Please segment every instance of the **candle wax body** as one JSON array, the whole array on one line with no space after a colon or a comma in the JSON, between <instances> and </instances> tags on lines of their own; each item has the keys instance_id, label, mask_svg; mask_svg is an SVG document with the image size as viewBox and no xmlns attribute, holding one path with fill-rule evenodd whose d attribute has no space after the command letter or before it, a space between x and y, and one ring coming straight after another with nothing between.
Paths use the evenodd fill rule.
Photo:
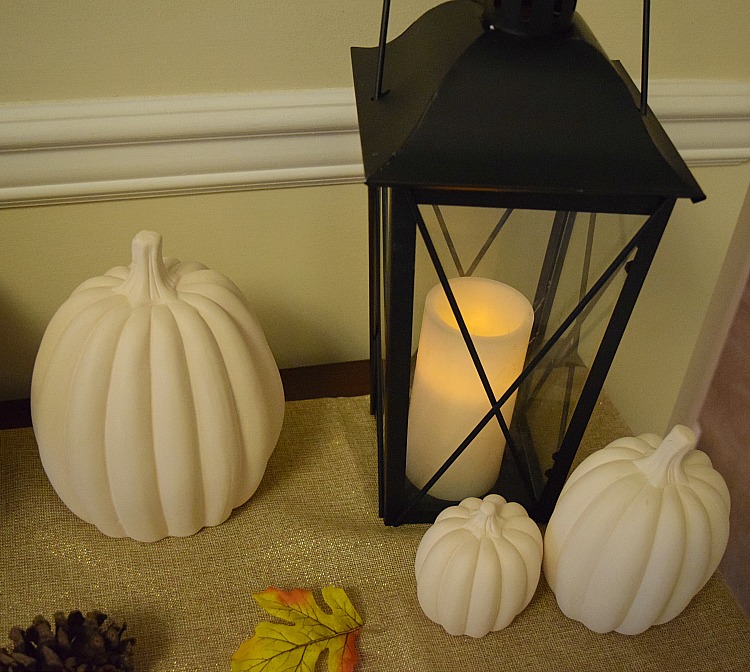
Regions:
<instances>
[{"instance_id":1,"label":"candle wax body","mask_svg":"<svg viewBox=\"0 0 750 672\"><path fill-rule=\"evenodd\" d=\"M488 412L491 406L442 287L438 285L429 292L426 300L410 402L408 425L406 476L416 487L422 488ZM456 278L449 282L497 400L506 391L522 371L533 321L533 309L527 299L515 289L493 280L482 278ZM494 485L498 477L505 445L505 441L497 419L493 418L428 492L436 498L458 501L471 496L482 496ZM506 423L510 424L515 401L515 394L501 407Z\"/></svg>"}]
</instances>

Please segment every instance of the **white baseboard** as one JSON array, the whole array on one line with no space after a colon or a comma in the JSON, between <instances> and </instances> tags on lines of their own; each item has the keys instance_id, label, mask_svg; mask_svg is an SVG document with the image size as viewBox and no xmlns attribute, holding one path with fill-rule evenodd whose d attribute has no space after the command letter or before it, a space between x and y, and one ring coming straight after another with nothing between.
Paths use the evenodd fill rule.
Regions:
<instances>
[{"instance_id":1,"label":"white baseboard","mask_svg":"<svg viewBox=\"0 0 750 672\"><path fill-rule=\"evenodd\" d=\"M6 207L299 186L361 182L363 177L353 90L344 88L317 90L54 102L0 105L0 207ZM650 83L650 104L689 165L728 165L750 160L750 82L668 81Z\"/></svg>"}]
</instances>

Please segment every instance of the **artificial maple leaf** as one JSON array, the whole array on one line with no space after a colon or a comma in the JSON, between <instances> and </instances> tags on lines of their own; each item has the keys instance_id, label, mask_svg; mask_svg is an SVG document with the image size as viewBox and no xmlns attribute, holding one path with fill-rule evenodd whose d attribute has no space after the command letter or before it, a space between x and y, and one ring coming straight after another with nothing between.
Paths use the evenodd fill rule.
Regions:
<instances>
[{"instance_id":1,"label":"artificial maple leaf","mask_svg":"<svg viewBox=\"0 0 750 672\"><path fill-rule=\"evenodd\" d=\"M333 613L327 613L318 606L312 593L302 589L295 589L287 592L271 587L253 596L257 603L268 613L291 624L262 622L257 625L253 636L241 644L232 658L231 672L312 672L321 653L328 648L328 672L353 672L359 658L356 640L363 622L343 589L330 586L322 589L323 598Z\"/></svg>"}]
</instances>

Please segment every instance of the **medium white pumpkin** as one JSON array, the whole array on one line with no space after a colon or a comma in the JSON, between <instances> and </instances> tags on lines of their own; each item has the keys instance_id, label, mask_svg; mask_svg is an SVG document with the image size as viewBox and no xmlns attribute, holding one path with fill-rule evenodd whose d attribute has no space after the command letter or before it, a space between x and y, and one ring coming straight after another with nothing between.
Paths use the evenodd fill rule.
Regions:
<instances>
[{"instance_id":1,"label":"medium white pumpkin","mask_svg":"<svg viewBox=\"0 0 750 672\"><path fill-rule=\"evenodd\" d=\"M57 494L74 513L108 535L153 542L166 536L189 536L204 527L221 523L256 491L279 435L284 413L284 396L279 372L262 331L237 287L230 280L198 263L162 258L160 234L143 230L132 240L133 264L115 268L80 285L54 315L45 332L35 363L31 394L33 424L43 466Z\"/></svg>"},{"instance_id":2,"label":"medium white pumpkin","mask_svg":"<svg viewBox=\"0 0 750 672\"><path fill-rule=\"evenodd\" d=\"M726 484L705 453L695 449L696 436L689 428L677 425L664 440L653 434L618 439L585 459L571 475L562 492L545 532L544 573L563 613L597 632L641 633L653 625L665 623L679 615L716 570L728 541L730 500Z\"/></svg>"},{"instance_id":3,"label":"medium white pumpkin","mask_svg":"<svg viewBox=\"0 0 750 672\"><path fill-rule=\"evenodd\" d=\"M491 493L483 499L467 498L458 505L444 509L424 535L417 550L415 565L418 600L427 617L444 627L449 634L479 637L504 628L527 606L534 594L540 577L542 557L542 537L538 527L528 516L524 508L516 503L507 503L503 497Z\"/></svg>"}]
</instances>

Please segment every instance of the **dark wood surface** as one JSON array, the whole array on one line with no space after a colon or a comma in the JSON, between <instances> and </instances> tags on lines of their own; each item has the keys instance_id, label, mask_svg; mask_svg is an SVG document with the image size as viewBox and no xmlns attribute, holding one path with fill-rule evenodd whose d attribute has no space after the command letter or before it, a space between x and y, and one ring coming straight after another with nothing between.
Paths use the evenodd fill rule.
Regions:
<instances>
[{"instance_id":1,"label":"dark wood surface","mask_svg":"<svg viewBox=\"0 0 750 672\"><path fill-rule=\"evenodd\" d=\"M326 397L362 396L369 393L369 364L367 360L293 368L281 370L286 400L290 401ZM0 430L32 426L29 399L0 401Z\"/></svg>"},{"instance_id":2,"label":"dark wood surface","mask_svg":"<svg viewBox=\"0 0 750 672\"><path fill-rule=\"evenodd\" d=\"M364 360L356 361L287 369L280 371L284 387L286 400L290 401L326 397L341 397L360 396L369 394L369 360Z\"/></svg>"},{"instance_id":3,"label":"dark wood surface","mask_svg":"<svg viewBox=\"0 0 750 672\"><path fill-rule=\"evenodd\" d=\"M18 400L0 401L0 430L31 426L31 417L29 399L20 399Z\"/></svg>"}]
</instances>

